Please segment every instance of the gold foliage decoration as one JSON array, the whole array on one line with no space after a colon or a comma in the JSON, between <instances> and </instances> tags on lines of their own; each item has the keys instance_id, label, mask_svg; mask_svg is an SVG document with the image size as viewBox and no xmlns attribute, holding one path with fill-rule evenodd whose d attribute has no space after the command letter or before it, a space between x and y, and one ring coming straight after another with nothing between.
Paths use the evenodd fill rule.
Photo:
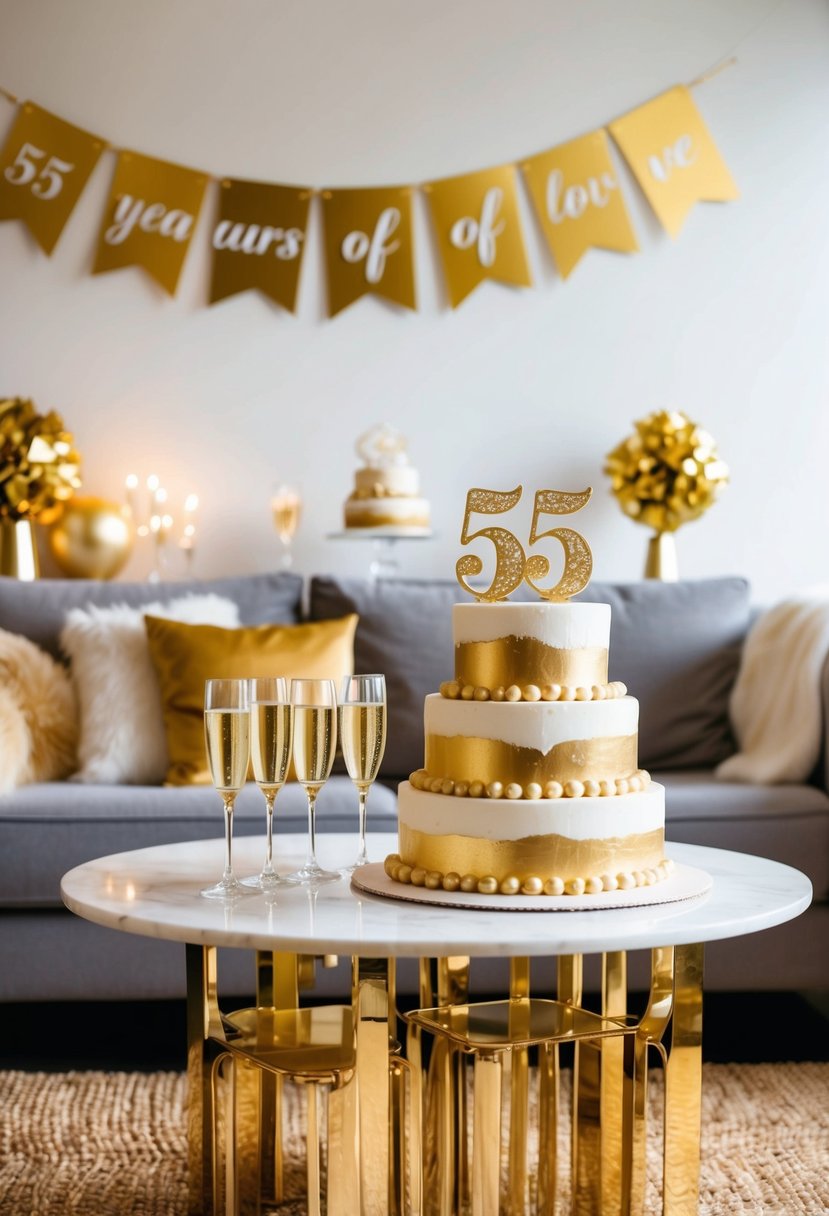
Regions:
<instances>
[{"instance_id":1,"label":"gold foliage decoration","mask_svg":"<svg viewBox=\"0 0 829 1216\"><path fill-rule=\"evenodd\" d=\"M728 480L728 467L719 457L714 439L682 412L661 410L635 423L635 431L607 455L605 471L611 478L612 490L624 512L635 521L650 527L659 533L676 531L682 524L698 518L713 504L721 488Z\"/></svg>"},{"instance_id":2,"label":"gold foliage decoration","mask_svg":"<svg viewBox=\"0 0 829 1216\"><path fill-rule=\"evenodd\" d=\"M80 458L74 447L73 437L65 428L62 418L56 413L39 414L31 400L19 398L0 399L0 518L15 520L35 520L45 523L51 522L81 483L79 475Z\"/></svg>"}]
</instances>

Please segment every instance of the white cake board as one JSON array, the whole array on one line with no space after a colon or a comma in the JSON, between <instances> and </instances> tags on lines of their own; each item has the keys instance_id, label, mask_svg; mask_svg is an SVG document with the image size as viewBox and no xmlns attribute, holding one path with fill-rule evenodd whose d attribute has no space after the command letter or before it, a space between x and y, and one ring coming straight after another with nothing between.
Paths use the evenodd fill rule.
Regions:
<instances>
[{"instance_id":1,"label":"white cake board","mask_svg":"<svg viewBox=\"0 0 829 1216\"><path fill-rule=\"evenodd\" d=\"M352 886L359 891L401 901L467 909L484 909L491 911L553 912L596 911L618 908L643 907L699 898L707 894L713 886L713 879L707 872L677 862L670 877L651 886L604 892L595 895L567 896L487 895L457 891L432 890L396 882L385 873L383 863L371 863L358 868L352 875Z\"/></svg>"}]
</instances>

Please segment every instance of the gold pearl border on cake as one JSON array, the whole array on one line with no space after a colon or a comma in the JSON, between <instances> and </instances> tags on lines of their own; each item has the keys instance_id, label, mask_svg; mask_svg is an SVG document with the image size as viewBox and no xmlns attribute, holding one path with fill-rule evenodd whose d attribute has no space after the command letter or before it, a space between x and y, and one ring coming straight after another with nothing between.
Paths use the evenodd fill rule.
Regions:
<instances>
[{"instance_id":1,"label":"gold pearl border on cake","mask_svg":"<svg viewBox=\"0 0 829 1216\"><path fill-rule=\"evenodd\" d=\"M547 781L543 786L536 782L523 785L515 782L505 783L494 781L486 784L481 781L466 782L431 775L423 768L410 774L409 781L413 788L419 791L461 797L519 800L533 800L546 799L621 796L646 790L652 782L648 771L639 769L628 777L611 780L570 780L563 783L553 780Z\"/></svg>"},{"instance_id":2,"label":"gold pearl border on cake","mask_svg":"<svg viewBox=\"0 0 829 1216\"><path fill-rule=\"evenodd\" d=\"M507 686L498 686L492 689L452 680L442 682L439 688L440 695L446 699L485 702L514 702L596 701L617 699L627 695L627 686L619 680L604 684L577 686L556 684L538 685L530 684L523 687L514 684Z\"/></svg>"},{"instance_id":3,"label":"gold pearl border on cake","mask_svg":"<svg viewBox=\"0 0 829 1216\"><path fill-rule=\"evenodd\" d=\"M668 878L675 868L672 860L666 858L655 867L639 870L564 879L556 875L545 879L539 876L529 876L522 881L518 876L510 875L499 881L494 875L479 876L454 872L443 873L408 864L397 854L390 854L384 861L385 874L394 881L431 890L513 896L520 894L532 896L590 895L653 885Z\"/></svg>"}]
</instances>

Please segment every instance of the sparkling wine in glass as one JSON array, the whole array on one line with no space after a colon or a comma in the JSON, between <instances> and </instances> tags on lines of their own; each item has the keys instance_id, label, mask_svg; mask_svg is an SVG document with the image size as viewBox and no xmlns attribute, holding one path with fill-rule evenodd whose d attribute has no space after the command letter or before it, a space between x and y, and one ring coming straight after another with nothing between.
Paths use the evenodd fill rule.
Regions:
<instances>
[{"instance_id":1,"label":"sparkling wine in glass","mask_svg":"<svg viewBox=\"0 0 829 1216\"><path fill-rule=\"evenodd\" d=\"M307 798L309 831L308 854L305 865L286 879L291 883L315 885L336 880L341 876L338 872L324 870L317 862L315 847L315 815L317 794L329 777L336 749L337 731L337 708L334 682L330 680L294 679L291 685L291 699L293 710L293 757L298 781L304 786Z\"/></svg>"},{"instance_id":2,"label":"sparkling wine in glass","mask_svg":"<svg viewBox=\"0 0 829 1216\"><path fill-rule=\"evenodd\" d=\"M278 875L273 865L273 814L276 797L285 782L291 756L292 738L292 708L288 692L288 681L282 677L262 677L249 680L251 755L254 777L266 800L267 825L266 854L261 873L241 880L243 886L266 891L284 884L285 880Z\"/></svg>"},{"instance_id":3,"label":"sparkling wine in glass","mask_svg":"<svg viewBox=\"0 0 829 1216\"><path fill-rule=\"evenodd\" d=\"M283 548L281 564L283 569L288 569L293 565L292 542L299 525L302 501L299 486L281 483L274 488L271 500L271 507L274 525Z\"/></svg>"},{"instance_id":4,"label":"sparkling wine in glass","mask_svg":"<svg viewBox=\"0 0 829 1216\"><path fill-rule=\"evenodd\" d=\"M245 783L250 756L250 722L248 680L219 679L206 681L204 720L207 757L212 780L223 801L225 816L225 866L221 881L201 891L201 895L208 898L226 899L235 897L242 893L242 888L232 871L232 825L234 804L239 791Z\"/></svg>"},{"instance_id":5,"label":"sparkling wine in glass","mask_svg":"<svg viewBox=\"0 0 829 1216\"><path fill-rule=\"evenodd\" d=\"M384 754L386 738L386 689L384 675L345 676L342 684L340 707L340 731L341 745L348 773L357 788L359 801L359 848L357 860L345 870L349 872L368 863L366 843L366 807L369 788L376 778Z\"/></svg>"}]
</instances>

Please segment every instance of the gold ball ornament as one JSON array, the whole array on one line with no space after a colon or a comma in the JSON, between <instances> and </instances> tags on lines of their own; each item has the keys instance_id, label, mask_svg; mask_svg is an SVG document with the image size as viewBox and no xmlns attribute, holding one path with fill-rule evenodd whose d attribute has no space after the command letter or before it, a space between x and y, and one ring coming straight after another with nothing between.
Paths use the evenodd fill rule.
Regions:
<instances>
[{"instance_id":1,"label":"gold ball ornament","mask_svg":"<svg viewBox=\"0 0 829 1216\"><path fill-rule=\"evenodd\" d=\"M49 549L56 563L64 574L73 578L110 579L119 573L129 557L133 546L134 530L129 508L96 497L76 495L65 507L60 517L50 528L48 534Z\"/></svg>"},{"instance_id":2,"label":"gold ball ornament","mask_svg":"<svg viewBox=\"0 0 829 1216\"><path fill-rule=\"evenodd\" d=\"M631 519L654 529L656 533L674 532L685 523L699 518L714 502L729 476L728 467L719 457L715 442L707 432L681 412L662 409L635 423L635 431L608 454L604 472L610 476L612 490L622 509Z\"/></svg>"}]
</instances>

